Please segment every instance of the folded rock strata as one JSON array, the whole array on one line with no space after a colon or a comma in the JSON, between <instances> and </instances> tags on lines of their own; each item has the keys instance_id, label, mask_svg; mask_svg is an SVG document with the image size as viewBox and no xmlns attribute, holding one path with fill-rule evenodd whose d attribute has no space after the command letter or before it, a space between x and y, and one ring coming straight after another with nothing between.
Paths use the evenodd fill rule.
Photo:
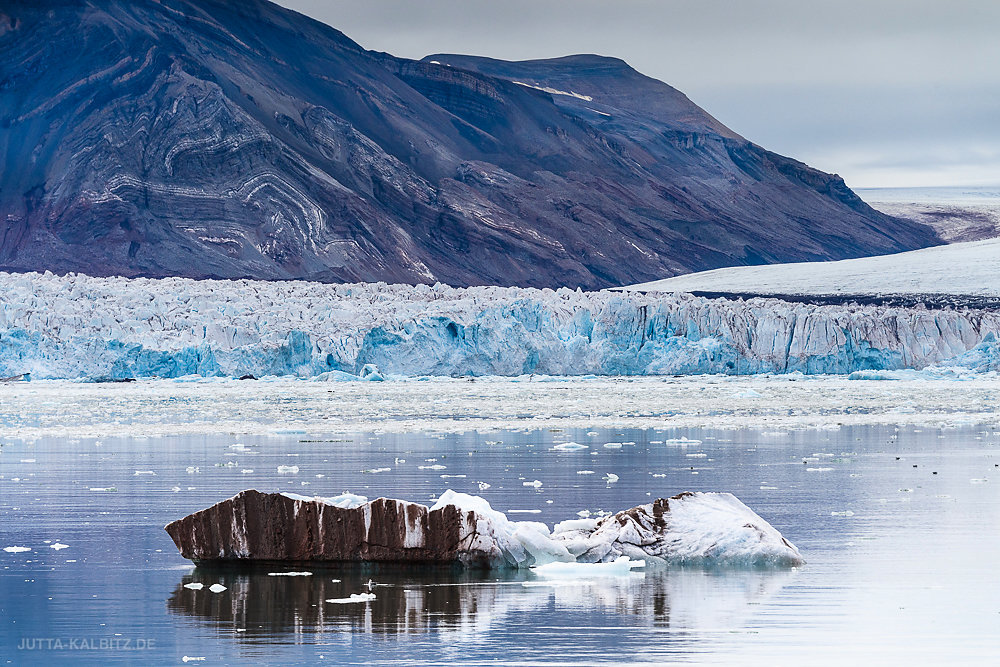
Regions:
<instances>
[{"instance_id":1,"label":"folded rock strata","mask_svg":"<svg viewBox=\"0 0 1000 667\"><path fill-rule=\"evenodd\" d=\"M456 564L487 568L528 567L557 561L594 563L612 561L623 555L657 564L704 564L750 566L794 566L804 562L797 549L775 529L729 493L684 493L601 518L564 521L551 530L543 522L511 521L482 498L446 491L433 507L383 497L370 501L358 496L323 498L249 490L166 525L166 530L184 557L202 563L250 563L256 561Z\"/></svg>"}]
</instances>

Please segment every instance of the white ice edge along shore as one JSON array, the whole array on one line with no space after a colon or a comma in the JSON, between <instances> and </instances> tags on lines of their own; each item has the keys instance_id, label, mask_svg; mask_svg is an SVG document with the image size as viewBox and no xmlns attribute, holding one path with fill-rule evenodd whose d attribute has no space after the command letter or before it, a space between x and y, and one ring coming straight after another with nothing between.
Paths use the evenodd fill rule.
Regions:
<instances>
[{"instance_id":1,"label":"white ice edge along shore","mask_svg":"<svg viewBox=\"0 0 1000 667\"><path fill-rule=\"evenodd\" d=\"M648 294L492 287L461 288L375 284L336 285L302 282L160 280L0 273L0 377L28 373L34 378L120 378L201 376L286 375L331 380L382 379L387 376L517 375L665 375L682 374L833 373L957 367L963 372L1000 369L1000 312L864 306L820 306L761 299L742 301L697 298L681 294Z\"/></svg>"}]
</instances>

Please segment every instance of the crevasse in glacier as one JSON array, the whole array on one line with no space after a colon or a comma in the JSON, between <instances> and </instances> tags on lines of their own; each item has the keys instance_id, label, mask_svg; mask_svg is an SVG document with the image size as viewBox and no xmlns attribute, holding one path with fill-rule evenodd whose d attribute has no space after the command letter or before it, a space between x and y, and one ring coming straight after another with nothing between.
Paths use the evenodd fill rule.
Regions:
<instances>
[{"instance_id":1,"label":"crevasse in glacier","mask_svg":"<svg viewBox=\"0 0 1000 667\"><path fill-rule=\"evenodd\" d=\"M866 370L922 369L934 365L956 365L983 371L1000 368L1000 315L988 311L859 306L820 306L767 299L732 300L673 295L491 287L457 289L441 285L331 284L296 282L161 280L0 273L0 377L30 372L33 378L102 378L291 375L329 380L382 379L387 375L665 375L669 374L844 373Z\"/></svg>"}]
</instances>

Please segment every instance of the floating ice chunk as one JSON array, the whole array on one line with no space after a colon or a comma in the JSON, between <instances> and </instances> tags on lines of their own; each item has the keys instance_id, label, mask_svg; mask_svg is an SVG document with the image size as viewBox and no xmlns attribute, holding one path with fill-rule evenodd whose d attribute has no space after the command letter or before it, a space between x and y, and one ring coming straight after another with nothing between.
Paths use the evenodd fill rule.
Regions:
<instances>
[{"instance_id":1,"label":"floating ice chunk","mask_svg":"<svg viewBox=\"0 0 1000 667\"><path fill-rule=\"evenodd\" d=\"M753 389L747 389L740 392L736 392L731 395L732 398L737 399L759 398L763 396L762 394Z\"/></svg>"},{"instance_id":2,"label":"floating ice chunk","mask_svg":"<svg viewBox=\"0 0 1000 667\"><path fill-rule=\"evenodd\" d=\"M248 446L242 443L234 443L236 444L229 445L229 449L238 452L249 452L252 450Z\"/></svg>"},{"instance_id":3,"label":"floating ice chunk","mask_svg":"<svg viewBox=\"0 0 1000 667\"><path fill-rule=\"evenodd\" d=\"M619 479L619 475L609 472L602 478L609 484L617 482Z\"/></svg>"},{"instance_id":4,"label":"floating ice chunk","mask_svg":"<svg viewBox=\"0 0 1000 667\"><path fill-rule=\"evenodd\" d=\"M970 479L970 484L984 484L988 482L988 479L984 478L974 478Z\"/></svg>"},{"instance_id":5,"label":"floating ice chunk","mask_svg":"<svg viewBox=\"0 0 1000 667\"><path fill-rule=\"evenodd\" d=\"M36 459L32 458L28 459L21 459L20 462L23 463L35 463L36 461Z\"/></svg>"},{"instance_id":6,"label":"floating ice chunk","mask_svg":"<svg viewBox=\"0 0 1000 667\"><path fill-rule=\"evenodd\" d=\"M703 453L689 453L685 455L685 456L689 458L707 458L707 454Z\"/></svg>"},{"instance_id":7,"label":"floating ice chunk","mask_svg":"<svg viewBox=\"0 0 1000 667\"><path fill-rule=\"evenodd\" d=\"M279 474L297 474L299 471L299 467L294 465L292 466L284 465L280 465L276 467Z\"/></svg>"},{"instance_id":8,"label":"floating ice chunk","mask_svg":"<svg viewBox=\"0 0 1000 667\"><path fill-rule=\"evenodd\" d=\"M360 471L363 473L368 473L372 474L386 472L391 471L391 468L387 467L383 467L381 468L376 468L364 470Z\"/></svg>"},{"instance_id":9,"label":"floating ice chunk","mask_svg":"<svg viewBox=\"0 0 1000 667\"><path fill-rule=\"evenodd\" d=\"M117 487L90 487L89 490L93 492L117 492Z\"/></svg>"},{"instance_id":10,"label":"floating ice chunk","mask_svg":"<svg viewBox=\"0 0 1000 667\"><path fill-rule=\"evenodd\" d=\"M200 472L200 467L194 466L188 466L186 469L186 473L191 474L195 474Z\"/></svg>"},{"instance_id":11,"label":"floating ice chunk","mask_svg":"<svg viewBox=\"0 0 1000 667\"><path fill-rule=\"evenodd\" d=\"M628 556L623 555L610 562L589 563L575 562L554 562L536 566L530 570L539 577L557 579L579 579L627 576L633 569L642 568L646 565L645 560L631 560Z\"/></svg>"},{"instance_id":12,"label":"floating ice chunk","mask_svg":"<svg viewBox=\"0 0 1000 667\"><path fill-rule=\"evenodd\" d=\"M454 478L466 478L467 476L463 474L443 474L439 477L445 479Z\"/></svg>"},{"instance_id":13,"label":"floating ice chunk","mask_svg":"<svg viewBox=\"0 0 1000 667\"><path fill-rule=\"evenodd\" d=\"M362 593L358 594L352 594L348 597L342 598L327 599L326 602L336 604L365 603L370 601L376 599L376 595L373 593Z\"/></svg>"},{"instance_id":14,"label":"floating ice chunk","mask_svg":"<svg viewBox=\"0 0 1000 667\"><path fill-rule=\"evenodd\" d=\"M137 470L134 472L134 476L147 475L151 476L155 476L157 474L152 470Z\"/></svg>"},{"instance_id":15,"label":"floating ice chunk","mask_svg":"<svg viewBox=\"0 0 1000 667\"><path fill-rule=\"evenodd\" d=\"M446 469L446 466L439 464L432 464L434 465L422 466L418 466L418 469L423 470L442 470Z\"/></svg>"},{"instance_id":16,"label":"floating ice chunk","mask_svg":"<svg viewBox=\"0 0 1000 667\"><path fill-rule=\"evenodd\" d=\"M826 472L834 470L834 468L830 467L807 467L806 470L808 472Z\"/></svg>"},{"instance_id":17,"label":"floating ice chunk","mask_svg":"<svg viewBox=\"0 0 1000 667\"><path fill-rule=\"evenodd\" d=\"M195 582L184 584L184 588L195 590L200 590L204 587L204 583Z\"/></svg>"},{"instance_id":18,"label":"floating ice chunk","mask_svg":"<svg viewBox=\"0 0 1000 667\"><path fill-rule=\"evenodd\" d=\"M314 573L307 571L293 571L289 572L271 572L267 573L267 576L287 576L291 577L308 576L312 576Z\"/></svg>"},{"instance_id":19,"label":"floating ice chunk","mask_svg":"<svg viewBox=\"0 0 1000 667\"><path fill-rule=\"evenodd\" d=\"M62 549L69 548L69 545L64 544L60 543L57 542L57 543L49 545L49 549L50 548L57 551Z\"/></svg>"},{"instance_id":20,"label":"floating ice chunk","mask_svg":"<svg viewBox=\"0 0 1000 667\"><path fill-rule=\"evenodd\" d=\"M485 482L477 482L477 485L480 491L484 491L492 487L490 484Z\"/></svg>"},{"instance_id":21,"label":"floating ice chunk","mask_svg":"<svg viewBox=\"0 0 1000 667\"><path fill-rule=\"evenodd\" d=\"M702 440L693 439L689 439L686 437L680 437L682 438L670 439L663 440L663 444L667 445L680 446L697 446L702 444Z\"/></svg>"},{"instance_id":22,"label":"floating ice chunk","mask_svg":"<svg viewBox=\"0 0 1000 667\"><path fill-rule=\"evenodd\" d=\"M573 442L566 442L568 443L563 443L553 446L551 449L555 451L562 451L566 452L583 450L584 449L588 449L589 446Z\"/></svg>"},{"instance_id":23,"label":"floating ice chunk","mask_svg":"<svg viewBox=\"0 0 1000 667\"><path fill-rule=\"evenodd\" d=\"M206 657L202 656L198 657L188 656L186 655L182 657L182 662L186 663L196 661L205 661Z\"/></svg>"},{"instance_id":24,"label":"floating ice chunk","mask_svg":"<svg viewBox=\"0 0 1000 667\"><path fill-rule=\"evenodd\" d=\"M241 474L250 474L254 473L254 470L252 469L241 469Z\"/></svg>"},{"instance_id":25,"label":"floating ice chunk","mask_svg":"<svg viewBox=\"0 0 1000 667\"><path fill-rule=\"evenodd\" d=\"M576 472L576 474L581 475L590 475L595 474L595 471L591 470L580 470Z\"/></svg>"},{"instance_id":26,"label":"floating ice chunk","mask_svg":"<svg viewBox=\"0 0 1000 667\"><path fill-rule=\"evenodd\" d=\"M591 512L585 509L577 512L577 516L584 518L587 518L591 516Z\"/></svg>"},{"instance_id":27,"label":"floating ice chunk","mask_svg":"<svg viewBox=\"0 0 1000 667\"><path fill-rule=\"evenodd\" d=\"M212 584L209 588L210 591L214 593L220 593L228 589L227 587L221 584L217 583L216 584Z\"/></svg>"},{"instance_id":28,"label":"floating ice chunk","mask_svg":"<svg viewBox=\"0 0 1000 667\"><path fill-rule=\"evenodd\" d=\"M9 547L4 547L3 551L10 553L20 553L24 552L31 551L31 548L22 546L7 546Z\"/></svg>"},{"instance_id":29,"label":"floating ice chunk","mask_svg":"<svg viewBox=\"0 0 1000 667\"><path fill-rule=\"evenodd\" d=\"M613 449L621 449L623 445L623 443L615 442L608 442L603 445L604 448Z\"/></svg>"},{"instance_id":30,"label":"floating ice chunk","mask_svg":"<svg viewBox=\"0 0 1000 667\"><path fill-rule=\"evenodd\" d=\"M854 512L850 510L843 511L832 511L830 516L836 516L849 517L854 516Z\"/></svg>"},{"instance_id":31,"label":"floating ice chunk","mask_svg":"<svg viewBox=\"0 0 1000 667\"><path fill-rule=\"evenodd\" d=\"M541 513L541 509L508 509L506 513L514 514L518 513L527 514L537 514Z\"/></svg>"},{"instance_id":32,"label":"floating ice chunk","mask_svg":"<svg viewBox=\"0 0 1000 667\"><path fill-rule=\"evenodd\" d=\"M539 488L544 484L539 480L535 480L531 481L522 482L522 486L529 487Z\"/></svg>"}]
</instances>

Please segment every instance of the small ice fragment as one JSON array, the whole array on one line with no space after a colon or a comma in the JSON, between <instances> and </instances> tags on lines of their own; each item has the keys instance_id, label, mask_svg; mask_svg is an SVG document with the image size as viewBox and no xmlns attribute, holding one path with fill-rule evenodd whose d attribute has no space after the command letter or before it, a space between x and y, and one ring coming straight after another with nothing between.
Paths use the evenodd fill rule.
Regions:
<instances>
[{"instance_id":1,"label":"small ice fragment","mask_svg":"<svg viewBox=\"0 0 1000 667\"><path fill-rule=\"evenodd\" d=\"M358 594L352 594L346 598L327 599L326 603L343 604L367 602L375 599L376 595L373 593L362 593Z\"/></svg>"},{"instance_id":2,"label":"small ice fragment","mask_svg":"<svg viewBox=\"0 0 1000 667\"><path fill-rule=\"evenodd\" d=\"M578 516L585 519L590 517L592 513L588 510L585 509L578 512L577 511L577 516Z\"/></svg>"},{"instance_id":3,"label":"small ice fragment","mask_svg":"<svg viewBox=\"0 0 1000 667\"><path fill-rule=\"evenodd\" d=\"M580 470L575 474L582 475L590 475L595 474L595 471L589 470Z\"/></svg>"},{"instance_id":4,"label":"small ice fragment","mask_svg":"<svg viewBox=\"0 0 1000 667\"><path fill-rule=\"evenodd\" d=\"M204 587L204 583L195 582L184 584L184 588L195 590L200 590Z\"/></svg>"},{"instance_id":5,"label":"small ice fragment","mask_svg":"<svg viewBox=\"0 0 1000 667\"><path fill-rule=\"evenodd\" d=\"M617 482L619 480L619 476L613 473L606 473L606 475L602 478L609 484Z\"/></svg>"},{"instance_id":6,"label":"small ice fragment","mask_svg":"<svg viewBox=\"0 0 1000 667\"><path fill-rule=\"evenodd\" d=\"M811 467L806 469L807 472L826 472L831 471L834 469L831 467Z\"/></svg>"},{"instance_id":7,"label":"small ice fragment","mask_svg":"<svg viewBox=\"0 0 1000 667\"><path fill-rule=\"evenodd\" d=\"M467 476L463 474L444 474L440 475L440 477L445 479L450 478L466 478Z\"/></svg>"},{"instance_id":8,"label":"small ice fragment","mask_svg":"<svg viewBox=\"0 0 1000 667\"><path fill-rule=\"evenodd\" d=\"M983 484L988 482L989 481L985 478L974 478L970 479L970 484Z\"/></svg>"},{"instance_id":9,"label":"small ice fragment","mask_svg":"<svg viewBox=\"0 0 1000 667\"><path fill-rule=\"evenodd\" d=\"M117 487L90 487L89 490L93 492L117 492Z\"/></svg>"},{"instance_id":10,"label":"small ice fragment","mask_svg":"<svg viewBox=\"0 0 1000 667\"><path fill-rule=\"evenodd\" d=\"M236 444L229 445L229 449L239 452L247 452L251 449L244 444L240 443L234 443Z\"/></svg>"},{"instance_id":11,"label":"small ice fragment","mask_svg":"<svg viewBox=\"0 0 1000 667\"><path fill-rule=\"evenodd\" d=\"M36 461L36 459L32 458L28 459L20 459L20 462L23 463L35 463Z\"/></svg>"},{"instance_id":12,"label":"small ice fragment","mask_svg":"<svg viewBox=\"0 0 1000 667\"><path fill-rule=\"evenodd\" d=\"M397 458L394 459L394 463L397 465L407 462L403 459L397 457Z\"/></svg>"},{"instance_id":13,"label":"small ice fragment","mask_svg":"<svg viewBox=\"0 0 1000 667\"><path fill-rule=\"evenodd\" d=\"M254 473L254 470L252 469L241 469L241 474L250 474Z\"/></svg>"},{"instance_id":14,"label":"small ice fragment","mask_svg":"<svg viewBox=\"0 0 1000 667\"><path fill-rule=\"evenodd\" d=\"M291 572L271 572L267 573L267 576L288 576L292 577L305 576L311 576L314 574L312 572L304 571L293 571Z\"/></svg>"},{"instance_id":15,"label":"small ice fragment","mask_svg":"<svg viewBox=\"0 0 1000 667\"><path fill-rule=\"evenodd\" d=\"M32 550L28 547L18 546L7 546L9 547L4 547L3 551L10 553L19 553L26 552Z\"/></svg>"},{"instance_id":16,"label":"small ice fragment","mask_svg":"<svg viewBox=\"0 0 1000 667\"><path fill-rule=\"evenodd\" d=\"M381 468L377 468L362 470L361 473L369 473L373 474L391 471L391 468L385 467Z\"/></svg>"},{"instance_id":17,"label":"small ice fragment","mask_svg":"<svg viewBox=\"0 0 1000 667\"><path fill-rule=\"evenodd\" d=\"M665 478L667 475L663 473L654 473L653 472L652 477L657 478Z\"/></svg>"},{"instance_id":18,"label":"small ice fragment","mask_svg":"<svg viewBox=\"0 0 1000 667\"><path fill-rule=\"evenodd\" d=\"M194 466L188 466L186 469L186 473L191 474L195 474L200 472L200 467Z\"/></svg>"},{"instance_id":19,"label":"small ice fragment","mask_svg":"<svg viewBox=\"0 0 1000 667\"><path fill-rule=\"evenodd\" d=\"M61 550L69 547L70 546L65 544L59 543L57 541L57 543L49 545L50 548L54 550Z\"/></svg>"},{"instance_id":20,"label":"small ice fragment","mask_svg":"<svg viewBox=\"0 0 1000 667\"><path fill-rule=\"evenodd\" d=\"M300 471L298 466L292 466L280 465L276 467L279 474L296 474Z\"/></svg>"},{"instance_id":21,"label":"small ice fragment","mask_svg":"<svg viewBox=\"0 0 1000 667\"><path fill-rule=\"evenodd\" d=\"M701 445L703 441L694 439L689 439L686 437L680 437L682 438L671 439L667 439L662 442L666 445L687 446L694 446Z\"/></svg>"},{"instance_id":22,"label":"small ice fragment","mask_svg":"<svg viewBox=\"0 0 1000 667\"><path fill-rule=\"evenodd\" d=\"M708 454L702 453L689 453L685 455L685 456L689 458L706 458Z\"/></svg>"},{"instance_id":23,"label":"small ice fragment","mask_svg":"<svg viewBox=\"0 0 1000 667\"><path fill-rule=\"evenodd\" d=\"M764 485L762 485L758 488L761 490L777 490L778 487L774 486Z\"/></svg>"},{"instance_id":24,"label":"small ice fragment","mask_svg":"<svg viewBox=\"0 0 1000 667\"><path fill-rule=\"evenodd\" d=\"M551 450L558 451L576 451L589 448L585 445L574 442L568 442L566 443L562 443L554 446Z\"/></svg>"},{"instance_id":25,"label":"small ice fragment","mask_svg":"<svg viewBox=\"0 0 1000 667\"><path fill-rule=\"evenodd\" d=\"M171 488L172 493L173 492L176 493L181 491L181 487L177 486L175 486Z\"/></svg>"},{"instance_id":26,"label":"small ice fragment","mask_svg":"<svg viewBox=\"0 0 1000 667\"><path fill-rule=\"evenodd\" d=\"M849 517L854 516L854 512L850 510L843 511L832 511L830 516L838 516Z\"/></svg>"},{"instance_id":27,"label":"small ice fragment","mask_svg":"<svg viewBox=\"0 0 1000 667\"><path fill-rule=\"evenodd\" d=\"M194 661L205 661L206 657L203 656L199 657L194 657L186 655L182 657L182 662L186 663Z\"/></svg>"},{"instance_id":28,"label":"small ice fragment","mask_svg":"<svg viewBox=\"0 0 1000 667\"><path fill-rule=\"evenodd\" d=\"M438 464L426 466L418 466L418 469L423 470L441 470L446 469L446 466Z\"/></svg>"},{"instance_id":29,"label":"small ice fragment","mask_svg":"<svg viewBox=\"0 0 1000 667\"><path fill-rule=\"evenodd\" d=\"M134 476L145 475L150 475L154 476L157 474L152 470L137 470L134 472Z\"/></svg>"},{"instance_id":30,"label":"small ice fragment","mask_svg":"<svg viewBox=\"0 0 1000 667\"><path fill-rule=\"evenodd\" d=\"M209 588L210 591L214 593L220 593L228 589L227 587L221 584L217 583L216 584L212 584Z\"/></svg>"},{"instance_id":31,"label":"small ice fragment","mask_svg":"<svg viewBox=\"0 0 1000 667\"><path fill-rule=\"evenodd\" d=\"M606 443L602 446L605 448L612 449L618 449L622 448L623 443L615 442L608 442L610 443Z\"/></svg>"},{"instance_id":32,"label":"small ice fragment","mask_svg":"<svg viewBox=\"0 0 1000 667\"><path fill-rule=\"evenodd\" d=\"M484 491L492 487L490 484L485 482L477 482L478 487L480 491Z\"/></svg>"},{"instance_id":33,"label":"small ice fragment","mask_svg":"<svg viewBox=\"0 0 1000 667\"><path fill-rule=\"evenodd\" d=\"M539 488L544 484L539 480L534 480L529 482L522 482L522 486L526 487L530 487Z\"/></svg>"},{"instance_id":34,"label":"small ice fragment","mask_svg":"<svg viewBox=\"0 0 1000 667\"><path fill-rule=\"evenodd\" d=\"M526 514L536 514L541 513L541 509L509 509L506 513L513 514L523 513Z\"/></svg>"}]
</instances>

